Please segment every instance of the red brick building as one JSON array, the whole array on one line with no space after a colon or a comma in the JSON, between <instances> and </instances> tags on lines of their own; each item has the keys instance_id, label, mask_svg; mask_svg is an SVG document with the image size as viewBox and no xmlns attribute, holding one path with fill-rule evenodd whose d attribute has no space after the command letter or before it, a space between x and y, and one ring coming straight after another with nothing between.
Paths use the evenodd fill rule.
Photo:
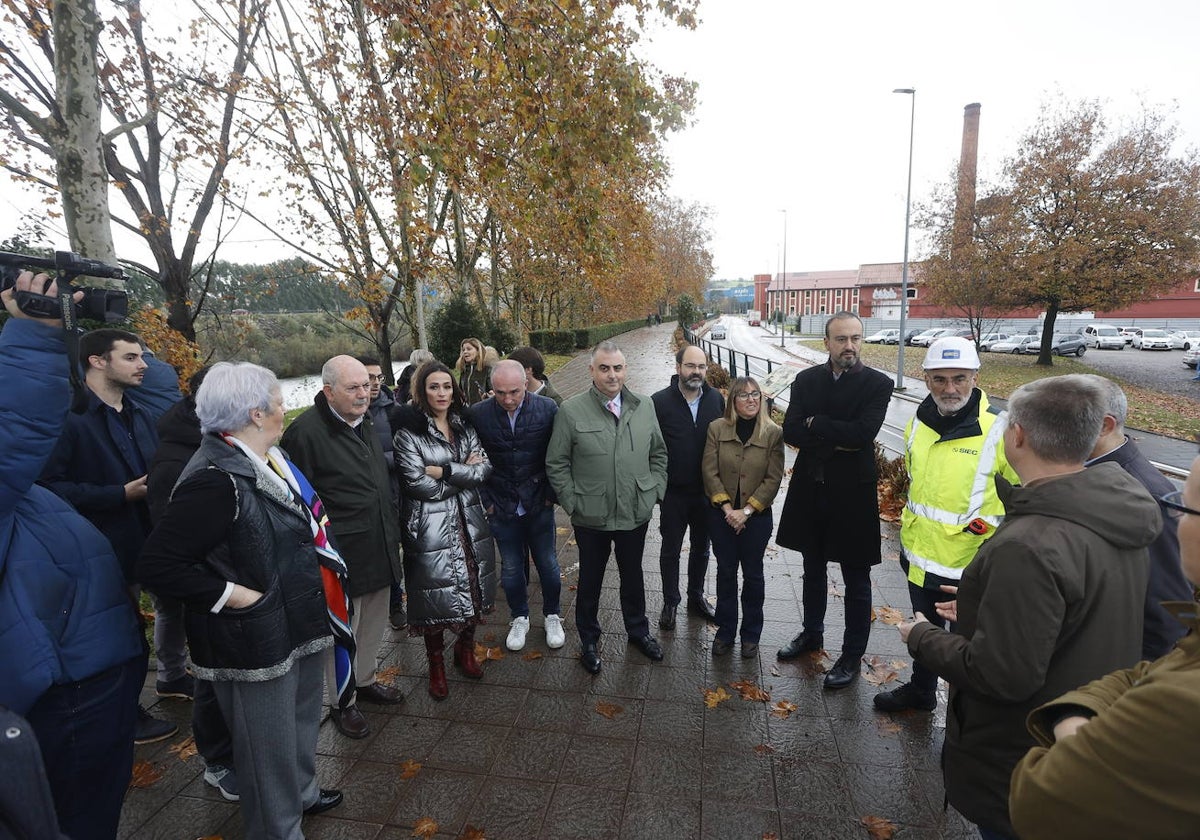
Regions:
<instances>
[{"instance_id":1,"label":"red brick building","mask_svg":"<svg viewBox=\"0 0 1200 840\"><path fill-rule=\"evenodd\" d=\"M849 310L864 317L898 321L903 263L861 264L857 270L808 272L788 272L786 276L755 275L755 308L760 309L765 319L781 310L789 317L828 314L841 310ZM1120 322L1138 319L1200 319L1200 278L1183 284L1174 291L1115 311L1094 313L1097 320ZM928 303L923 299L920 278L921 263L910 263L908 282L908 317L912 319L934 319L958 317L961 313ZM1038 317L1039 310L1015 310L1002 316L1009 318Z\"/></svg>"}]
</instances>

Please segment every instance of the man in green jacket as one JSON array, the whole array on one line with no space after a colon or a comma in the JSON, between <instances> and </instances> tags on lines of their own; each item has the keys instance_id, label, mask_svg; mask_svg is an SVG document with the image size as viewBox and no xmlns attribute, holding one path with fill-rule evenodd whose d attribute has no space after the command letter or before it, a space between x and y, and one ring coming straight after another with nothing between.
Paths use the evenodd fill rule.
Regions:
<instances>
[{"instance_id":1,"label":"man in green jacket","mask_svg":"<svg viewBox=\"0 0 1200 840\"><path fill-rule=\"evenodd\" d=\"M620 599L628 641L654 662L664 657L658 641L650 634L646 613L642 558L648 523L654 508L665 492L667 477L667 451L651 399L625 389L626 364L624 354L613 341L602 341L592 350L589 368L594 383L592 388L565 401L557 415L547 454L546 473L561 506L571 518L578 548L580 573L576 601L576 624L581 640L581 664L592 675L601 672L598 644L601 633L598 614L601 587L610 553L615 553L620 579Z\"/></svg>"},{"instance_id":2,"label":"man in green jacket","mask_svg":"<svg viewBox=\"0 0 1200 840\"><path fill-rule=\"evenodd\" d=\"M284 433L280 444L312 484L329 515L329 529L349 571L347 590L352 600L351 626L356 640L353 674L356 683L338 692L331 655L326 670L327 690L333 697L332 721L342 734L353 739L367 737L370 729L355 700L391 705L403 701L403 694L394 687L376 682L377 656L388 619L391 583L402 579L399 549L399 525L391 493L391 483L380 444L369 417L370 383L366 367L351 356L333 356L322 368L323 390L316 395L313 406L297 417Z\"/></svg>"}]
</instances>

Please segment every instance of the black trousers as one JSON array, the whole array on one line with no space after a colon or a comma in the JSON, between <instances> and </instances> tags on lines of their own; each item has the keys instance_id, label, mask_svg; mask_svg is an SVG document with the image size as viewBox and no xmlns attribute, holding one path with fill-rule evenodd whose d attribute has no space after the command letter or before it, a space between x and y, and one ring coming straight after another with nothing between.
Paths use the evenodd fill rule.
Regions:
<instances>
[{"instance_id":1,"label":"black trousers","mask_svg":"<svg viewBox=\"0 0 1200 840\"><path fill-rule=\"evenodd\" d=\"M870 567L854 567L842 563L841 567L845 588L843 597L845 618L845 628L841 656L861 656L865 653L870 631L871 594ZM822 557L811 558L806 553L803 557L804 577L803 581L802 600L804 610L803 625L805 630L823 633L828 594L827 563Z\"/></svg>"},{"instance_id":2,"label":"black trousers","mask_svg":"<svg viewBox=\"0 0 1200 840\"><path fill-rule=\"evenodd\" d=\"M920 612L933 624L944 629L954 630L954 625L941 618L936 611L936 604L954 599L957 596L934 589L927 589L917 586L910 581L908 587L914 613ZM932 694L936 691L937 675L923 666L914 659L912 685L924 692Z\"/></svg>"},{"instance_id":3,"label":"black trousers","mask_svg":"<svg viewBox=\"0 0 1200 840\"><path fill-rule=\"evenodd\" d=\"M636 528L625 531L603 531L575 525L575 532L580 567L576 601L576 626L582 644L594 644L600 639L601 631L598 614L602 584L610 553L615 553L620 582L620 601L626 631L629 636L638 638L648 635L649 629L645 607L645 594L642 560L648 523L644 523Z\"/></svg>"},{"instance_id":4,"label":"black trousers","mask_svg":"<svg viewBox=\"0 0 1200 840\"><path fill-rule=\"evenodd\" d=\"M661 548L659 561L664 595L664 605L678 605L681 601L679 589L679 563L685 531L690 530L690 545L687 570L687 596L689 600L697 600L703 597L710 552L710 543L707 514L710 507L702 491L691 492L668 488L660 504L660 522Z\"/></svg>"}]
</instances>

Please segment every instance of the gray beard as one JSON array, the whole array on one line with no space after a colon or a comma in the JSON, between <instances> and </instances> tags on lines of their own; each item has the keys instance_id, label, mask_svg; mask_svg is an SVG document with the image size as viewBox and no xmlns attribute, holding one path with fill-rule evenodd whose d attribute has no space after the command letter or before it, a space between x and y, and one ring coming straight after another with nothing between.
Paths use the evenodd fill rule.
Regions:
<instances>
[{"instance_id":1,"label":"gray beard","mask_svg":"<svg viewBox=\"0 0 1200 840\"><path fill-rule=\"evenodd\" d=\"M830 359L831 363L836 367L844 371L853 367L858 361L858 356L848 359L839 355L838 357L831 356Z\"/></svg>"}]
</instances>

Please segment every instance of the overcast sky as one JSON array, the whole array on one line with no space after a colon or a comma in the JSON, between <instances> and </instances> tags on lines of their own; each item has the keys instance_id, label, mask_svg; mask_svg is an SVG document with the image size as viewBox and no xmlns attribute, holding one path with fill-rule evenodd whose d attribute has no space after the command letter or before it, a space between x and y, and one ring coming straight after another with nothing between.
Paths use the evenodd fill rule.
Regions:
<instances>
[{"instance_id":1,"label":"overcast sky","mask_svg":"<svg viewBox=\"0 0 1200 840\"><path fill-rule=\"evenodd\" d=\"M916 87L913 198L921 201L935 183L948 178L958 160L964 105L981 102L980 175L994 171L1044 104L1057 98L1099 97L1114 118L1135 111L1141 101L1174 109L1185 143L1200 146L1200 4L1193 0L1151 0L1138 4L1108 0L1005 0L826 3L791 0L703 0L698 30L660 32L638 49L666 72L687 76L700 84L695 125L668 140L675 196L710 207L716 277L728 278L780 271L786 208L788 270L852 269L863 263L901 260L911 98L891 92L898 87ZM236 231L222 257L243 262L276 257L248 223ZM0 195L0 239L10 234L23 201L20 191L8 185ZM58 247L67 247L60 224L51 226ZM122 238L117 249L125 255L136 246ZM922 255L915 239L911 257Z\"/></svg>"},{"instance_id":2,"label":"overcast sky","mask_svg":"<svg viewBox=\"0 0 1200 840\"><path fill-rule=\"evenodd\" d=\"M903 254L905 194L911 100L894 88L916 88L913 196L917 202L951 174L960 154L963 106L981 102L979 170L982 177L1010 153L1043 104L1057 99L1100 98L1114 117L1136 111L1141 101L1174 109L1186 145L1200 146L1200 3L1190 0L1157 0L1136 4L1107 1L1045 0L814 3L797 0L705 0L699 30L658 35L645 51L661 68L700 82L696 125L668 141L676 196L710 206L716 278L727 278L779 271L786 209L788 270L853 269L861 263L899 261Z\"/></svg>"}]
</instances>

